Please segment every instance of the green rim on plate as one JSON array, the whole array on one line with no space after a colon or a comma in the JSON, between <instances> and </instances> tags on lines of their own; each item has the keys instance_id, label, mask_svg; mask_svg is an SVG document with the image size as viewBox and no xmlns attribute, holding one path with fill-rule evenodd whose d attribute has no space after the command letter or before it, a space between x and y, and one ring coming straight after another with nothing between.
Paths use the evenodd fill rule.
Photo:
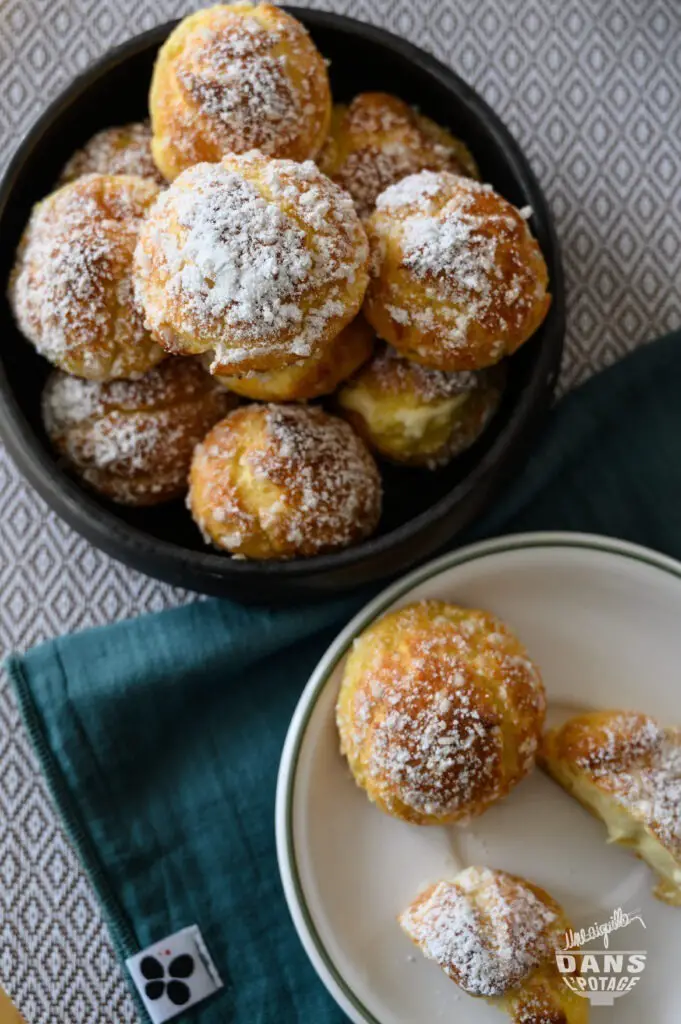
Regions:
<instances>
[{"instance_id":1,"label":"green rim on plate","mask_svg":"<svg viewBox=\"0 0 681 1024\"><path fill-rule=\"evenodd\" d=\"M323 656L310 681L316 681L310 697L303 691L306 709L299 723L294 716L296 735L293 747L286 758L289 744L288 737L284 747L286 762L282 759L285 782L283 795L284 827L283 846L297 904L310 940L317 954L342 995L367 1024L382 1024L361 1001L343 978L325 947L315 925L307 903L298 867L293 830L294 794L299 757L309 722L317 703L331 676L354 640L366 627L410 590L449 569L491 555L532 548L561 548L588 549L627 558L654 567L681 580L681 563L644 547L627 542L595 535L561 532L516 535L480 542L445 555L412 572L386 589L357 614Z\"/></svg>"}]
</instances>

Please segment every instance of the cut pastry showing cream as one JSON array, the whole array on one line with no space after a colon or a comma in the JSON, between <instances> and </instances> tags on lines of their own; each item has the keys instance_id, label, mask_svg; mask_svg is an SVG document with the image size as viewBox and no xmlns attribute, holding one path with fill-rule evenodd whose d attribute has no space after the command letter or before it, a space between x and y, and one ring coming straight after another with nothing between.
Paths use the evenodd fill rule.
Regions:
<instances>
[{"instance_id":1,"label":"cut pastry showing cream","mask_svg":"<svg viewBox=\"0 0 681 1024\"><path fill-rule=\"evenodd\" d=\"M421 893L399 918L401 927L427 958L435 960L448 977L470 995L483 998L507 1013L516 1024L585 1024L588 1020L588 1002L567 987L557 967L555 950L564 946L566 932L571 926L562 908L541 888L519 877L494 869L472 866L461 872L451 881L439 881Z\"/></svg>"},{"instance_id":2,"label":"cut pastry showing cream","mask_svg":"<svg viewBox=\"0 0 681 1024\"><path fill-rule=\"evenodd\" d=\"M665 728L652 718L635 712L611 710L585 714L571 719L559 728L549 731L544 737L539 761L543 768L563 787L606 825L610 841L628 847L651 867L659 879L654 895L672 905L681 905L681 728Z\"/></svg>"}]
</instances>

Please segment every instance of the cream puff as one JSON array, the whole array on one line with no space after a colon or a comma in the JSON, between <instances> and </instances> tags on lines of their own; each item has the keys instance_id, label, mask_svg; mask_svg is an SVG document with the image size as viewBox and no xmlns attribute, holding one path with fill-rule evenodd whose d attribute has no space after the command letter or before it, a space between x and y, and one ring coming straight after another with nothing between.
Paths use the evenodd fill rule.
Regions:
<instances>
[{"instance_id":1,"label":"cream puff","mask_svg":"<svg viewBox=\"0 0 681 1024\"><path fill-rule=\"evenodd\" d=\"M98 132L80 149L75 152L63 168L59 181L61 185L70 182L86 174L95 173L111 175L127 174L155 180L159 185L164 186L166 182L154 162L151 150L151 127L148 121L107 128Z\"/></svg>"},{"instance_id":2,"label":"cream puff","mask_svg":"<svg viewBox=\"0 0 681 1024\"><path fill-rule=\"evenodd\" d=\"M170 358L137 379L106 382L88 381L54 370L44 389L42 401L43 420L48 437L67 468L92 489L118 503L137 506L153 505L180 497L187 492L189 469L194 449L212 426L237 404L238 400L219 385L195 360Z\"/></svg>"},{"instance_id":3,"label":"cream puff","mask_svg":"<svg viewBox=\"0 0 681 1024\"><path fill-rule=\"evenodd\" d=\"M363 443L345 421L329 415L317 406L249 405L237 409L215 426L196 450L190 472L189 508L206 541L233 555L254 559L291 559L336 551L369 537L376 527L381 513L381 482L375 463Z\"/></svg>"},{"instance_id":4,"label":"cream puff","mask_svg":"<svg viewBox=\"0 0 681 1024\"><path fill-rule=\"evenodd\" d=\"M331 97L326 63L301 23L279 7L266 3L237 3L206 8L184 18L168 37L158 54L152 78L149 101L153 132L152 152L160 172L170 181L187 168L199 162L218 162L227 153L242 153L256 149L269 156L300 161L315 158L327 134L331 111Z\"/></svg>"},{"instance_id":5,"label":"cream puff","mask_svg":"<svg viewBox=\"0 0 681 1024\"><path fill-rule=\"evenodd\" d=\"M358 784L381 810L405 821L423 825L465 821L479 815L503 797L532 770L545 714L545 695L539 671L511 630L491 614L429 599L406 606L381 617L356 639L345 664L336 710L341 749Z\"/></svg>"},{"instance_id":6,"label":"cream puff","mask_svg":"<svg viewBox=\"0 0 681 1024\"><path fill-rule=\"evenodd\" d=\"M372 212L379 194L406 176L425 170L444 170L477 178L479 174L475 161L465 144L429 118L421 114L397 97L386 93L369 92L357 95L349 105L339 104L333 107L329 137L317 159L320 169L350 193L361 217L366 217Z\"/></svg>"},{"instance_id":7,"label":"cream puff","mask_svg":"<svg viewBox=\"0 0 681 1024\"><path fill-rule=\"evenodd\" d=\"M372 274L363 311L379 336L397 348L406 357L444 371L474 370L490 366L516 351L540 326L550 306L547 268L540 249L528 226L529 209L518 210L488 185L446 172L422 171L388 188L378 197L375 211L366 222L372 251Z\"/></svg>"},{"instance_id":8,"label":"cream puff","mask_svg":"<svg viewBox=\"0 0 681 1024\"><path fill-rule=\"evenodd\" d=\"M222 373L219 365L212 367L212 373L230 390L244 397L259 401L272 402L304 401L332 393L342 381L351 376L371 355L376 334L360 314L352 321L315 356L283 368L237 376ZM210 368L213 359L208 356L207 363Z\"/></svg>"},{"instance_id":9,"label":"cream puff","mask_svg":"<svg viewBox=\"0 0 681 1024\"><path fill-rule=\"evenodd\" d=\"M479 371L444 372L426 367L406 359L390 346L382 345L371 359L340 388L336 399L339 410L369 445L385 458L395 462L435 469L444 465L471 446L482 434L500 403L505 375L501 366Z\"/></svg>"},{"instance_id":10,"label":"cream puff","mask_svg":"<svg viewBox=\"0 0 681 1024\"><path fill-rule=\"evenodd\" d=\"M314 164L270 159L255 152L225 157L220 163L195 165L180 175L158 198L142 228L135 255L135 292L153 337L168 352L182 355L212 353L212 366L222 374L240 376L252 372L268 372L319 355L360 310L368 278L368 242L350 197L323 175Z\"/></svg>"},{"instance_id":11,"label":"cream puff","mask_svg":"<svg viewBox=\"0 0 681 1024\"><path fill-rule=\"evenodd\" d=\"M609 710L579 715L547 733L540 748L539 763L560 785L606 825L609 842L615 842L629 849L651 867L659 880L654 893L662 900L681 907L681 728L664 727L653 718L636 712Z\"/></svg>"},{"instance_id":12,"label":"cream puff","mask_svg":"<svg viewBox=\"0 0 681 1024\"><path fill-rule=\"evenodd\" d=\"M401 915L399 921L403 930L428 959L435 961L448 977L470 996L479 997L509 1014L514 1024L588 1024L588 1001L567 986L557 966L556 951L564 948L566 933L572 927L563 909L547 892L532 882L499 870L473 866L460 872L450 881L439 881L422 892Z\"/></svg>"},{"instance_id":13,"label":"cream puff","mask_svg":"<svg viewBox=\"0 0 681 1024\"><path fill-rule=\"evenodd\" d=\"M42 356L67 373L98 381L135 377L146 372L162 360L166 353L154 342L135 303L132 282L133 255L142 222L160 190L154 180L134 176L90 174L63 186L35 206L19 246L9 285L9 300L20 330Z\"/></svg>"}]
</instances>

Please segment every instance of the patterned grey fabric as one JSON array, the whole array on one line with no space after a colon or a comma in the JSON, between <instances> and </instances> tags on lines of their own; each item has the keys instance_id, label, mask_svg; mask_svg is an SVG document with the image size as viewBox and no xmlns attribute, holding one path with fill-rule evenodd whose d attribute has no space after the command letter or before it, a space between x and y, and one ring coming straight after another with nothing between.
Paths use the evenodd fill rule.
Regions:
<instances>
[{"instance_id":1,"label":"patterned grey fabric","mask_svg":"<svg viewBox=\"0 0 681 1024\"><path fill-rule=\"evenodd\" d=\"M550 199L561 236L569 288L568 342L562 384L569 388L639 344L679 325L681 310L678 282L681 276L681 4L673 0L377 0L327 0L323 6L386 26L440 56L477 88L503 117L526 151ZM5 684L0 695L0 980L31 1024L128 1024L136 1014L115 963L94 898L59 828ZM0 649L25 648L44 638L183 602L188 595L126 570L92 548L56 519L19 477L11 462L0 450ZM0 0L0 152L5 159L38 112L81 68L115 42L198 5L171 0Z\"/></svg>"}]
</instances>

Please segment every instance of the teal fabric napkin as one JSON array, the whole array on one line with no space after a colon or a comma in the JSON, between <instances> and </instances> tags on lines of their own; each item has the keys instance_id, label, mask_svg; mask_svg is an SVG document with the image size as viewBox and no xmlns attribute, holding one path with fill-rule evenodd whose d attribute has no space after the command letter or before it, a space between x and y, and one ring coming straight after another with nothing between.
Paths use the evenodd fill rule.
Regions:
<instances>
[{"instance_id":1,"label":"teal fabric napkin","mask_svg":"<svg viewBox=\"0 0 681 1024\"><path fill-rule=\"evenodd\" d=\"M308 675L337 630L366 598L366 593L329 604L274 612L210 601L57 640L10 660L9 669L31 739L64 821L103 904L117 951L121 959L185 926L197 923L226 985L222 993L182 1017L205 1024L328 1024L345 1020L314 976L290 923L278 876L273 825L276 771L288 721ZM557 406L527 468L488 517L466 539L502 532L557 528L599 532L637 541L681 558L681 333L641 350L568 396Z\"/></svg>"}]
</instances>

